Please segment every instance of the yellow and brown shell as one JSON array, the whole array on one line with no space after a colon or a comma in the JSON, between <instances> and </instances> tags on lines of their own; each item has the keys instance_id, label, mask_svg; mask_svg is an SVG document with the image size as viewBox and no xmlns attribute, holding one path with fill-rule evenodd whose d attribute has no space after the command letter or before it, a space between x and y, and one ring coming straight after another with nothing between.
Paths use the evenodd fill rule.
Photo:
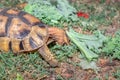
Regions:
<instances>
[{"instance_id":1,"label":"yellow and brown shell","mask_svg":"<svg viewBox=\"0 0 120 80\"><path fill-rule=\"evenodd\" d=\"M40 20L33 16L25 12L12 9L0 9L0 50L5 52L12 51L15 53L30 51L36 50L37 49L41 47L46 41L48 37L47 34L47 28L45 24L40 21Z\"/></svg>"}]
</instances>

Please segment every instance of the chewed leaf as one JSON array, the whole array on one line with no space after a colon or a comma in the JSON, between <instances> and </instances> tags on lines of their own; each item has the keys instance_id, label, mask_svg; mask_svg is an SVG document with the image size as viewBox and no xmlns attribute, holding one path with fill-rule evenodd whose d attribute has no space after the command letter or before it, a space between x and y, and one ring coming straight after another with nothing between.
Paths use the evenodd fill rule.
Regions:
<instances>
[{"instance_id":1,"label":"chewed leaf","mask_svg":"<svg viewBox=\"0 0 120 80\"><path fill-rule=\"evenodd\" d=\"M90 62L89 62L85 60L81 60L81 63L80 61L79 66L83 69L92 69L96 72L99 71L99 68L94 61Z\"/></svg>"},{"instance_id":2,"label":"chewed leaf","mask_svg":"<svg viewBox=\"0 0 120 80\"><path fill-rule=\"evenodd\" d=\"M66 31L67 34L71 41L76 44L76 45L80 50L81 52L82 50L82 54L83 52L85 56L88 60L92 60L99 57L98 56L95 52L93 52L92 49L97 49L94 51L98 51L100 47L101 47L104 40L105 40L104 36L101 36L97 35L99 36L92 35L88 35L82 34L75 32L71 27L69 31ZM99 39L103 38L102 39L102 40ZM100 35L102 35L101 33Z\"/></svg>"}]
</instances>

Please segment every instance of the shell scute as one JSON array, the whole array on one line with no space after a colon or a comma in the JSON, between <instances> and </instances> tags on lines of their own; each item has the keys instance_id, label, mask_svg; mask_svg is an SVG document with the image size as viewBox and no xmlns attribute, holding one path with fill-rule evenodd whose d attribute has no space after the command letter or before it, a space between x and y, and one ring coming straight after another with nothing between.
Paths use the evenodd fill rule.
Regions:
<instances>
[{"instance_id":1,"label":"shell scute","mask_svg":"<svg viewBox=\"0 0 120 80\"><path fill-rule=\"evenodd\" d=\"M48 37L46 25L40 21L40 20L33 16L27 13L22 11L18 11L13 9L0 9L0 43L1 41L0 45L0 47L1 45L0 50L7 51L11 50L12 51L15 53L30 51L40 48L47 40ZM1 42L2 41L4 42Z\"/></svg>"},{"instance_id":2,"label":"shell scute","mask_svg":"<svg viewBox=\"0 0 120 80\"><path fill-rule=\"evenodd\" d=\"M20 46L19 46L20 44L20 40L15 38L14 38L12 39L11 40L11 48L14 53L18 53L20 50Z\"/></svg>"},{"instance_id":3,"label":"shell scute","mask_svg":"<svg viewBox=\"0 0 120 80\"><path fill-rule=\"evenodd\" d=\"M5 33L6 30L6 26L5 28L7 21L8 17L4 16L0 16L0 37L2 37L6 36L6 31Z\"/></svg>"},{"instance_id":4,"label":"shell scute","mask_svg":"<svg viewBox=\"0 0 120 80\"><path fill-rule=\"evenodd\" d=\"M40 20L36 18L33 18L35 17L29 14L25 14L27 15L22 16L29 21L31 25L32 24L33 25L40 22Z\"/></svg>"},{"instance_id":5,"label":"shell scute","mask_svg":"<svg viewBox=\"0 0 120 80\"><path fill-rule=\"evenodd\" d=\"M17 15L20 11L15 10L11 9L10 9L5 13L13 15Z\"/></svg>"},{"instance_id":6,"label":"shell scute","mask_svg":"<svg viewBox=\"0 0 120 80\"><path fill-rule=\"evenodd\" d=\"M1 51L8 52L10 49L9 45L10 39L7 37L0 37L0 49Z\"/></svg>"},{"instance_id":7,"label":"shell scute","mask_svg":"<svg viewBox=\"0 0 120 80\"><path fill-rule=\"evenodd\" d=\"M31 27L26 24L23 22L18 18L14 18L12 21L10 26L9 27L8 33L9 37L16 38L23 38L29 34L31 30Z\"/></svg>"},{"instance_id":8,"label":"shell scute","mask_svg":"<svg viewBox=\"0 0 120 80\"><path fill-rule=\"evenodd\" d=\"M24 46L24 50L28 51L32 50L32 48L30 44L29 38L25 38L22 42L23 46Z\"/></svg>"}]
</instances>

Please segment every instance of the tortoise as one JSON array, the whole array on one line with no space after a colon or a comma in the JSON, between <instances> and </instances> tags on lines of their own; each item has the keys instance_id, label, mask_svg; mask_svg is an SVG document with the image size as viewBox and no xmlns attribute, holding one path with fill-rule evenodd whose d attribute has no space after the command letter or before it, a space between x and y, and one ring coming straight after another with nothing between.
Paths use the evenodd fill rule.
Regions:
<instances>
[{"instance_id":1,"label":"tortoise","mask_svg":"<svg viewBox=\"0 0 120 80\"><path fill-rule=\"evenodd\" d=\"M31 52L38 51L39 53L45 61L47 61L52 67L58 66L58 62L50 51L47 45L52 41L56 41L57 43L63 45L61 44L68 43L68 39L64 30L54 27L49 26L45 24L39 19L30 14L20 10L6 8L4 9L0 9L0 51L3 52L8 52L10 51L14 53L15 54L27 53Z\"/></svg>"}]
</instances>

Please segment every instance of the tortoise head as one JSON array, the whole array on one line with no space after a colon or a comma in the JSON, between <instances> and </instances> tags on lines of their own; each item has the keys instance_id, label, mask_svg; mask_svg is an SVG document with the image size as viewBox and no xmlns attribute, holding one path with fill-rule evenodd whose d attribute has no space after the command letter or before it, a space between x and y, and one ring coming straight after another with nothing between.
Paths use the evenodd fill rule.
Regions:
<instances>
[{"instance_id":1,"label":"tortoise head","mask_svg":"<svg viewBox=\"0 0 120 80\"><path fill-rule=\"evenodd\" d=\"M65 44L69 44L69 40L66 34L65 30L59 28L53 27L49 27L48 29L48 33L50 37L51 38L59 44L61 45Z\"/></svg>"}]
</instances>

